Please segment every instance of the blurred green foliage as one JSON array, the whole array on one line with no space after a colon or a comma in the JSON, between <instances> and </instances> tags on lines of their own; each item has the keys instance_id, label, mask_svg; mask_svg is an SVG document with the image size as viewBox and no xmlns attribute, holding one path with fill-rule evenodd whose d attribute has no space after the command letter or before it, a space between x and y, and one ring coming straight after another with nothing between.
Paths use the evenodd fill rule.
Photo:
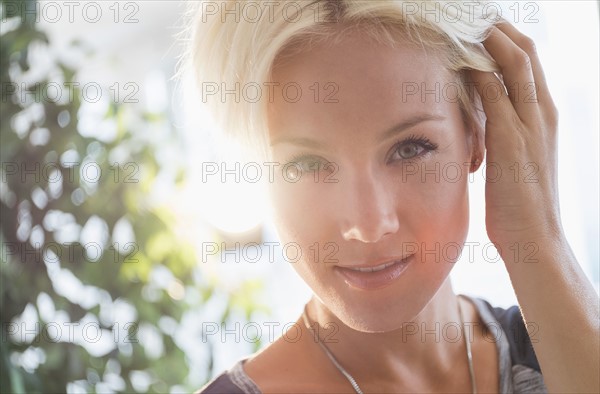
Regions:
<instances>
[{"instance_id":1,"label":"blurred green foliage","mask_svg":"<svg viewBox=\"0 0 600 394\"><path fill-rule=\"evenodd\" d=\"M174 333L185 312L199 308L218 292L215 284L199 279L194 249L173 234L174 219L167 209L153 206L149 200L150 191L155 188L161 164L157 159L157 144L143 137L143 131L156 127L169 127L164 114L145 113L135 106L111 102L100 120L109 121L116 127L116 136L108 141L83 135L78 129L84 115L81 93L76 87L69 101L36 100L58 76L66 83L75 81L76 71L59 59L49 59L53 72L28 85L29 93L20 92L23 80L33 66L31 51L52 46L46 35L37 28L32 18L23 19L19 14L11 15L5 0L1 3L3 24L0 48L2 99L0 112L2 176L0 199L2 253L1 262L1 320L2 326L0 391L5 392L65 392L73 381L83 391L94 392L106 390L125 391L169 392L174 386L185 391L196 389L188 383L189 365L184 346ZM112 350L94 356L85 344L72 338L59 316L69 322L95 322L111 340ZM235 294L227 293L220 321L226 321L237 302L248 319L253 309L252 295L258 290L247 282ZM33 311L40 330L25 341L23 327L15 323L27 307ZM150 332L163 347L155 356L149 356L148 344L139 340L141 331ZM82 241L82 233L88 226L97 237L101 252ZM93 182L80 171L85 163L95 163L90 169L101 169L99 180ZM118 305L132 307L132 320L124 322L116 319ZM152 270L163 266L169 273L164 284L153 283ZM205 347L193 351L206 353L208 377L212 366L211 346L208 342ZM114 232L120 226L134 235L134 240L120 240ZM136 374L146 376L147 388L131 382ZM69 231L76 234L74 243L60 242ZM62 329L60 343L49 339L58 336L51 323ZM173 187L186 176L180 168L179 175L171 181ZM73 278L71 288L82 294L70 295L66 278ZM97 338L96 330L90 328L87 335ZM69 164L69 157L80 163L75 167ZM126 158L115 165L113 157ZM33 1L27 0L27 8L33 9ZM29 325L26 332L34 331Z\"/></svg>"}]
</instances>

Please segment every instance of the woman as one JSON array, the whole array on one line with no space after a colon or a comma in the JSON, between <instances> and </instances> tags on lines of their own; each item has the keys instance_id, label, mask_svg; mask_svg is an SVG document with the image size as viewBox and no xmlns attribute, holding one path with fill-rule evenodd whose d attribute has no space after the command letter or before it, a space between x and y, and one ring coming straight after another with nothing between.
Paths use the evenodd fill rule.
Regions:
<instances>
[{"instance_id":1,"label":"woman","mask_svg":"<svg viewBox=\"0 0 600 394\"><path fill-rule=\"evenodd\" d=\"M222 127L279 169L270 185L277 227L282 243L295 242L304 252L294 268L315 293L297 322L300 340L292 341L283 336L254 356L242 360L201 389L201 393L234 392L552 392L599 392L599 352L599 323L598 298L571 251L560 222L557 182L557 116L533 42L505 21L496 19L484 3L371 1L340 1L305 2L203 2L196 22L190 57L202 94ZM486 229L507 267L519 304L507 310L492 307L486 300L454 295L448 275L460 253L438 253L450 245L463 246L468 228L468 175L486 162ZM516 178L510 167L538 166L533 179ZM241 100L232 92L241 91Z\"/></svg>"}]
</instances>

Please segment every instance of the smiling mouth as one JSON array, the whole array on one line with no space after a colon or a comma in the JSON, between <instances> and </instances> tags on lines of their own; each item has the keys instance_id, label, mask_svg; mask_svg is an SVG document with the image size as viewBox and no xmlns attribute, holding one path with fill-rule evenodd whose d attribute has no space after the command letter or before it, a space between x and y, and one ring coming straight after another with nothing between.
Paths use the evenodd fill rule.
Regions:
<instances>
[{"instance_id":1,"label":"smiling mouth","mask_svg":"<svg viewBox=\"0 0 600 394\"><path fill-rule=\"evenodd\" d=\"M410 264L415 254L406 257L400 260L396 260L374 266L368 267L336 266L334 270L337 274L341 276L345 283L352 287L362 290L373 290L388 286L398 279Z\"/></svg>"},{"instance_id":2,"label":"smiling mouth","mask_svg":"<svg viewBox=\"0 0 600 394\"><path fill-rule=\"evenodd\" d=\"M383 270L386 268L391 266L401 261L402 260L396 260L391 262L382 264L374 267L341 267L339 268L344 268L361 272L375 272Z\"/></svg>"}]
</instances>

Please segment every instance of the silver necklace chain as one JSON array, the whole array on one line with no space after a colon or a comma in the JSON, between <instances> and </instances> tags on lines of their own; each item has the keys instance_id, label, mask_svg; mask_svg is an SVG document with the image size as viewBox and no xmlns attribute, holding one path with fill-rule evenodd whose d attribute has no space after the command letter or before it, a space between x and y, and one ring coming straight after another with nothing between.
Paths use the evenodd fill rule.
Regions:
<instances>
[{"instance_id":1,"label":"silver necklace chain","mask_svg":"<svg viewBox=\"0 0 600 394\"><path fill-rule=\"evenodd\" d=\"M342 367L325 344L323 344L318 334L313 329L313 334L318 344L323 350L334 365L344 376L352 386L357 394L363 394L363 393L353 376ZM457 302L463 337L465 337L466 349L468 360L469 369L472 391L473 394L477 393L475 377L473 365L470 338L466 338L465 333L465 325L463 319L461 306L457 295ZM306 311L306 306L305 304L302 316L305 325L307 329L311 329L309 320Z\"/></svg>"}]
</instances>

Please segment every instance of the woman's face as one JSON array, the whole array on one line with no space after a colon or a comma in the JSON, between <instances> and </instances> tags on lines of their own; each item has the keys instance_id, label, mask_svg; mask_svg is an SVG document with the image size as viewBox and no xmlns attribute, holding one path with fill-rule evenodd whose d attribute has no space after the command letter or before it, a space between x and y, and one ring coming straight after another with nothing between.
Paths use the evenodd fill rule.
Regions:
<instances>
[{"instance_id":1,"label":"woman's face","mask_svg":"<svg viewBox=\"0 0 600 394\"><path fill-rule=\"evenodd\" d=\"M269 112L271 152L279 170L271 188L276 225L283 244L299 246L300 258L295 247L287 248L293 267L332 313L348 326L361 331L390 331L413 319L429 302L443 283L457 259L468 230L468 174L472 157L470 133L466 131L450 73L446 72L436 58L420 49L403 46L392 49L376 43L355 31L335 45L320 44L274 67L273 82L278 83ZM350 272L340 266L375 265L399 260L409 255L408 263L397 264L383 274ZM295 97L300 86L302 94L299 98ZM349 280L343 272L354 274Z\"/></svg>"}]
</instances>

